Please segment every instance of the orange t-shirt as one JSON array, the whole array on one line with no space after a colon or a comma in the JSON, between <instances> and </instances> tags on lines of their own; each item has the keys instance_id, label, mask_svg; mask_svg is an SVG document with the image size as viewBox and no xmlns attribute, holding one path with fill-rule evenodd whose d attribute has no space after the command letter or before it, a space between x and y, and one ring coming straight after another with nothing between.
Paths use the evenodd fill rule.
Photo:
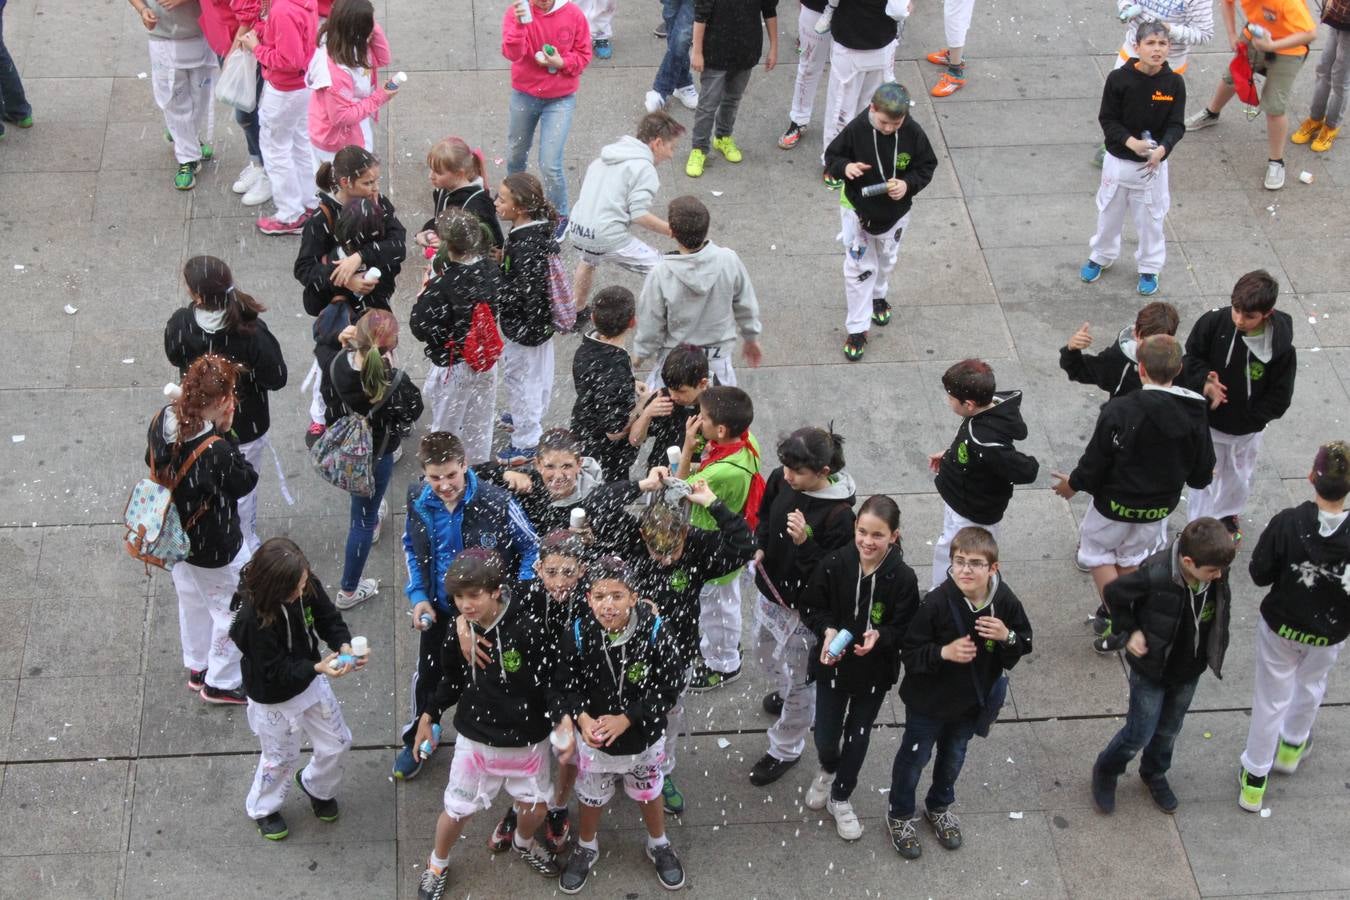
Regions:
<instances>
[{"instance_id":1,"label":"orange t-shirt","mask_svg":"<svg viewBox=\"0 0 1350 900\"><path fill-rule=\"evenodd\" d=\"M1293 34L1317 30L1316 23L1303 0L1240 0L1246 22L1260 25L1268 31L1272 40L1280 40ZM1282 55L1304 56L1308 51L1307 45L1277 50Z\"/></svg>"}]
</instances>

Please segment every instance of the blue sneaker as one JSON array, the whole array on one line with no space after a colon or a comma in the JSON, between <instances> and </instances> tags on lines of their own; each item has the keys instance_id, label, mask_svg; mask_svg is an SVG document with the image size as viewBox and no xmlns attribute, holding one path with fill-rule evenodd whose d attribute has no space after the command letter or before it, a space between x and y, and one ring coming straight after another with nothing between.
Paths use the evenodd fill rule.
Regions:
<instances>
[{"instance_id":1,"label":"blue sneaker","mask_svg":"<svg viewBox=\"0 0 1350 900\"><path fill-rule=\"evenodd\" d=\"M1088 283L1094 282L1100 278L1105 267L1090 259L1080 268L1080 277L1083 282Z\"/></svg>"},{"instance_id":2,"label":"blue sneaker","mask_svg":"<svg viewBox=\"0 0 1350 900\"><path fill-rule=\"evenodd\" d=\"M508 465L517 460L523 460L527 462L533 460L536 454L536 448L520 448L513 445L508 445L497 453L497 460L504 465Z\"/></svg>"},{"instance_id":3,"label":"blue sneaker","mask_svg":"<svg viewBox=\"0 0 1350 900\"><path fill-rule=\"evenodd\" d=\"M606 60L611 58L613 53L610 39L599 39L594 42L593 48L595 57L602 60Z\"/></svg>"},{"instance_id":4,"label":"blue sneaker","mask_svg":"<svg viewBox=\"0 0 1350 900\"><path fill-rule=\"evenodd\" d=\"M565 215L561 215L557 223L553 235L553 241L559 245L566 239L569 222L569 217Z\"/></svg>"},{"instance_id":5,"label":"blue sneaker","mask_svg":"<svg viewBox=\"0 0 1350 900\"><path fill-rule=\"evenodd\" d=\"M1153 273L1141 273L1139 276L1137 289L1139 294L1145 296L1150 296L1158 292L1159 288L1159 284L1158 275Z\"/></svg>"},{"instance_id":6,"label":"blue sneaker","mask_svg":"<svg viewBox=\"0 0 1350 900\"><path fill-rule=\"evenodd\" d=\"M397 755L392 770L392 776L396 779L403 781L409 781L416 777L422 767L423 763L411 747L404 746Z\"/></svg>"}]
</instances>

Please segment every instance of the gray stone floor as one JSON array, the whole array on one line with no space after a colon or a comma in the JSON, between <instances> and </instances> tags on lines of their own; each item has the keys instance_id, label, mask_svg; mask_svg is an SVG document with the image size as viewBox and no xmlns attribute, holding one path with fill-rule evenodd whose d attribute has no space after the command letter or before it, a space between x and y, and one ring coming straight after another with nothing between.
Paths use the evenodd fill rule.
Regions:
<instances>
[{"instance_id":1,"label":"gray stone floor","mask_svg":"<svg viewBox=\"0 0 1350 900\"><path fill-rule=\"evenodd\" d=\"M671 828L697 896L1350 896L1350 868L1343 853L1350 690L1335 680L1319 727L1317 752L1296 777L1273 780L1267 819L1237 809L1234 779L1250 699L1252 631L1259 597L1239 564L1229 677L1204 680L1177 754L1174 782L1184 804L1174 818L1157 813L1135 781L1123 781L1120 810L1109 820L1091 810L1085 781L1092 757L1117 726L1127 698L1122 664L1091 653L1082 620L1092 605L1090 583L1070 565L1081 504L1052 496L1048 472L1074 464L1101 398L1060 376L1056 348L1085 319L1107 340L1139 306L1127 260L1090 288L1076 278L1094 219L1096 104L1122 30L1105 2L979 3L970 36L971 84L953 98L933 103L923 91L937 76L921 57L941 43L940 3L921 0L895 67L942 159L932 186L919 198L892 292L898 314L858 366L843 363L836 200L818 185L818 129L790 154L774 147L791 94L795 6L780 10L784 67L754 76L736 133L747 156L737 168L716 159L698 182L666 166L661 201L691 191L711 206L714 239L741 252L757 284L765 321L765 368L740 374L759 405L758 435L829 420L849 439L850 468L864 491L899 494L909 557L923 577L941 512L922 462L956 427L940 396L939 374L951 361L974 354L992 360L1001 386L1021 388L1042 478L1016 495L1005 524L1004 568L1035 622L1037 651L1016 672L1007 721L972 748L959 791L968 844L952 855L927 840L922 860L903 864L884 840L884 793L903 709L887 706L856 799L868 832L853 846L800 804L813 756L768 791L750 787L744 773L764 748L759 675L695 703L696 732L681 771L690 811ZM241 285L263 299L297 376L308 366L309 330L290 271L296 239L261 237L229 190L243 143L222 112L212 162L191 194L174 192L139 23L120 0L10 0L3 22L39 120L0 143L0 291L7 313L0 348L9 375L0 393L0 572L0 897L409 896L426 855L448 756L412 784L395 786L386 775L413 656L394 529L370 558L383 594L348 617L377 649L371 669L338 685L356 736L338 825L322 826L292 801L292 838L277 847L261 843L241 809L257 747L241 712L206 708L183 691L171 586L126 559L116 523L142 453L145 424L171 371L161 357L161 325L183 298L176 274L187 254L209 251L229 260ZM1225 298L1237 274L1261 265L1276 274L1295 322L1301 369L1293 410L1268 433L1247 531L1253 539L1270 515L1309 493L1303 480L1316 442L1343 436L1350 366L1350 221L1344 214L1350 155L1288 148L1290 185L1279 194L1262 191L1264 131L1233 106L1218 127L1186 138L1175 158L1162 296L1183 310L1183 328ZM413 76L378 130L387 190L409 224L422 222L430 204L422 158L433 139L456 132L500 159L505 149L506 71L497 49L500 4L375 0L399 67ZM567 154L571 187L599 146L631 128L660 55L656 4L625 3L618 16L615 58L587 72ZM331 581L345 534L345 499L309 475L302 450L303 400L293 387L274 400L274 438L298 502L284 505L270 461L263 473L262 531L294 535ZM482 816L454 857L454 896L548 895L556 888L481 847L492 821ZM594 896L656 896L634 810L621 802L609 814ZM1188 77L1192 106L1207 99L1228 57L1216 52L1195 55ZM575 339L561 340L555 421L564 421L572 398L567 366ZM1305 111L1313 63L1300 74L1293 115ZM396 480L415 476L409 457Z\"/></svg>"}]
</instances>

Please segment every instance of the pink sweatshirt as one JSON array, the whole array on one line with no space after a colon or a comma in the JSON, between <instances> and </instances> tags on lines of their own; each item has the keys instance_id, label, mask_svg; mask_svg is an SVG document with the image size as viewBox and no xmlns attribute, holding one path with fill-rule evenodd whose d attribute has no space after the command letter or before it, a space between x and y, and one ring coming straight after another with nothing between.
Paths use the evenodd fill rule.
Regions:
<instances>
[{"instance_id":1,"label":"pink sweatshirt","mask_svg":"<svg viewBox=\"0 0 1350 900\"><path fill-rule=\"evenodd\" d=\"M198 21L206 41L217 56L224 57L230 49L238 29L239 23L228 0L201 0L201 12Z\"/></svg>"},{"instance_id":2,"label":"pink sweatshirt","mask_svg":"<svg viewBox=\"0 0 1350 900\"><path fill-rule=\"evenodd\" d=\"M257 22L256 28L260 43L254 52L261 66L264 80L277 91L290 92L305 89L305 74L316 46L318 23L315 0L272 0L269 16Z\"/></svg>"},{"instance_id":3,"label":"pink sweatshirt","mask_svg":"<svg viewBox=\"0 0 1350 900\"><path fill-rule=\"evenodd\" d=\"M368 43L368 58L372 68L370 75L373 89L369 96L358 100L355 96L353 76L347 69L329 58L325 48L319 48L311 61L306 83L313 91L310 98L308 116L309 135L313 145L322 150L335 152L348 145L363 145L362 121L367 118L378 120L378 109L392 97L383 87L378 70L388 64L391 58L388 43L380 26L376 23Z\"/></svg>"},{"instance_id":4,"label":"pink sweatshirt","mask_svg":"<svg viewBox=\"0 0 1350 900\"><path fill-rule=\"evenodd\" d=\"M511 85L516 90L541 99L554 99L574 94L578 88L581 74L591 60L592 48L589 25L583 12L568 0L557 0L549 13L540 13L537 8L532 8L533 20L524 26L516 18L514 5L509 5L503 17L501 50L503 57L511 61ZM535 62L534 54L547 43L554 45L565 64L556 74Z\"/></svg>"}]
</instances>

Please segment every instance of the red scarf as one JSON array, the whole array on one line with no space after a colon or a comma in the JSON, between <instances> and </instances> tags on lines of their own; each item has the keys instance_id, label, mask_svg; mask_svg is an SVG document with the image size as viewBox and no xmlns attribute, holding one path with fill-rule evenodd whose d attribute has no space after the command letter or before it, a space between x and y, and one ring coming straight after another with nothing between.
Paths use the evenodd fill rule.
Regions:
<instances>
[{"instance_id":1,"label":"red scarf","mask_svg":"<svg viewBox=\"0 0 1350 900\"><path fill-rule=\"evenodd\" d=\"M765 489L765 482L759 472L759 455L749 440L749 433L745 432L736 440L725 443L708 442L700 459L700 471L717 462L747 449L755 461L755 468L752 474L749 490L742 514L752 532L757 527L762 499Z\"/></svg>"}]
</instances>

